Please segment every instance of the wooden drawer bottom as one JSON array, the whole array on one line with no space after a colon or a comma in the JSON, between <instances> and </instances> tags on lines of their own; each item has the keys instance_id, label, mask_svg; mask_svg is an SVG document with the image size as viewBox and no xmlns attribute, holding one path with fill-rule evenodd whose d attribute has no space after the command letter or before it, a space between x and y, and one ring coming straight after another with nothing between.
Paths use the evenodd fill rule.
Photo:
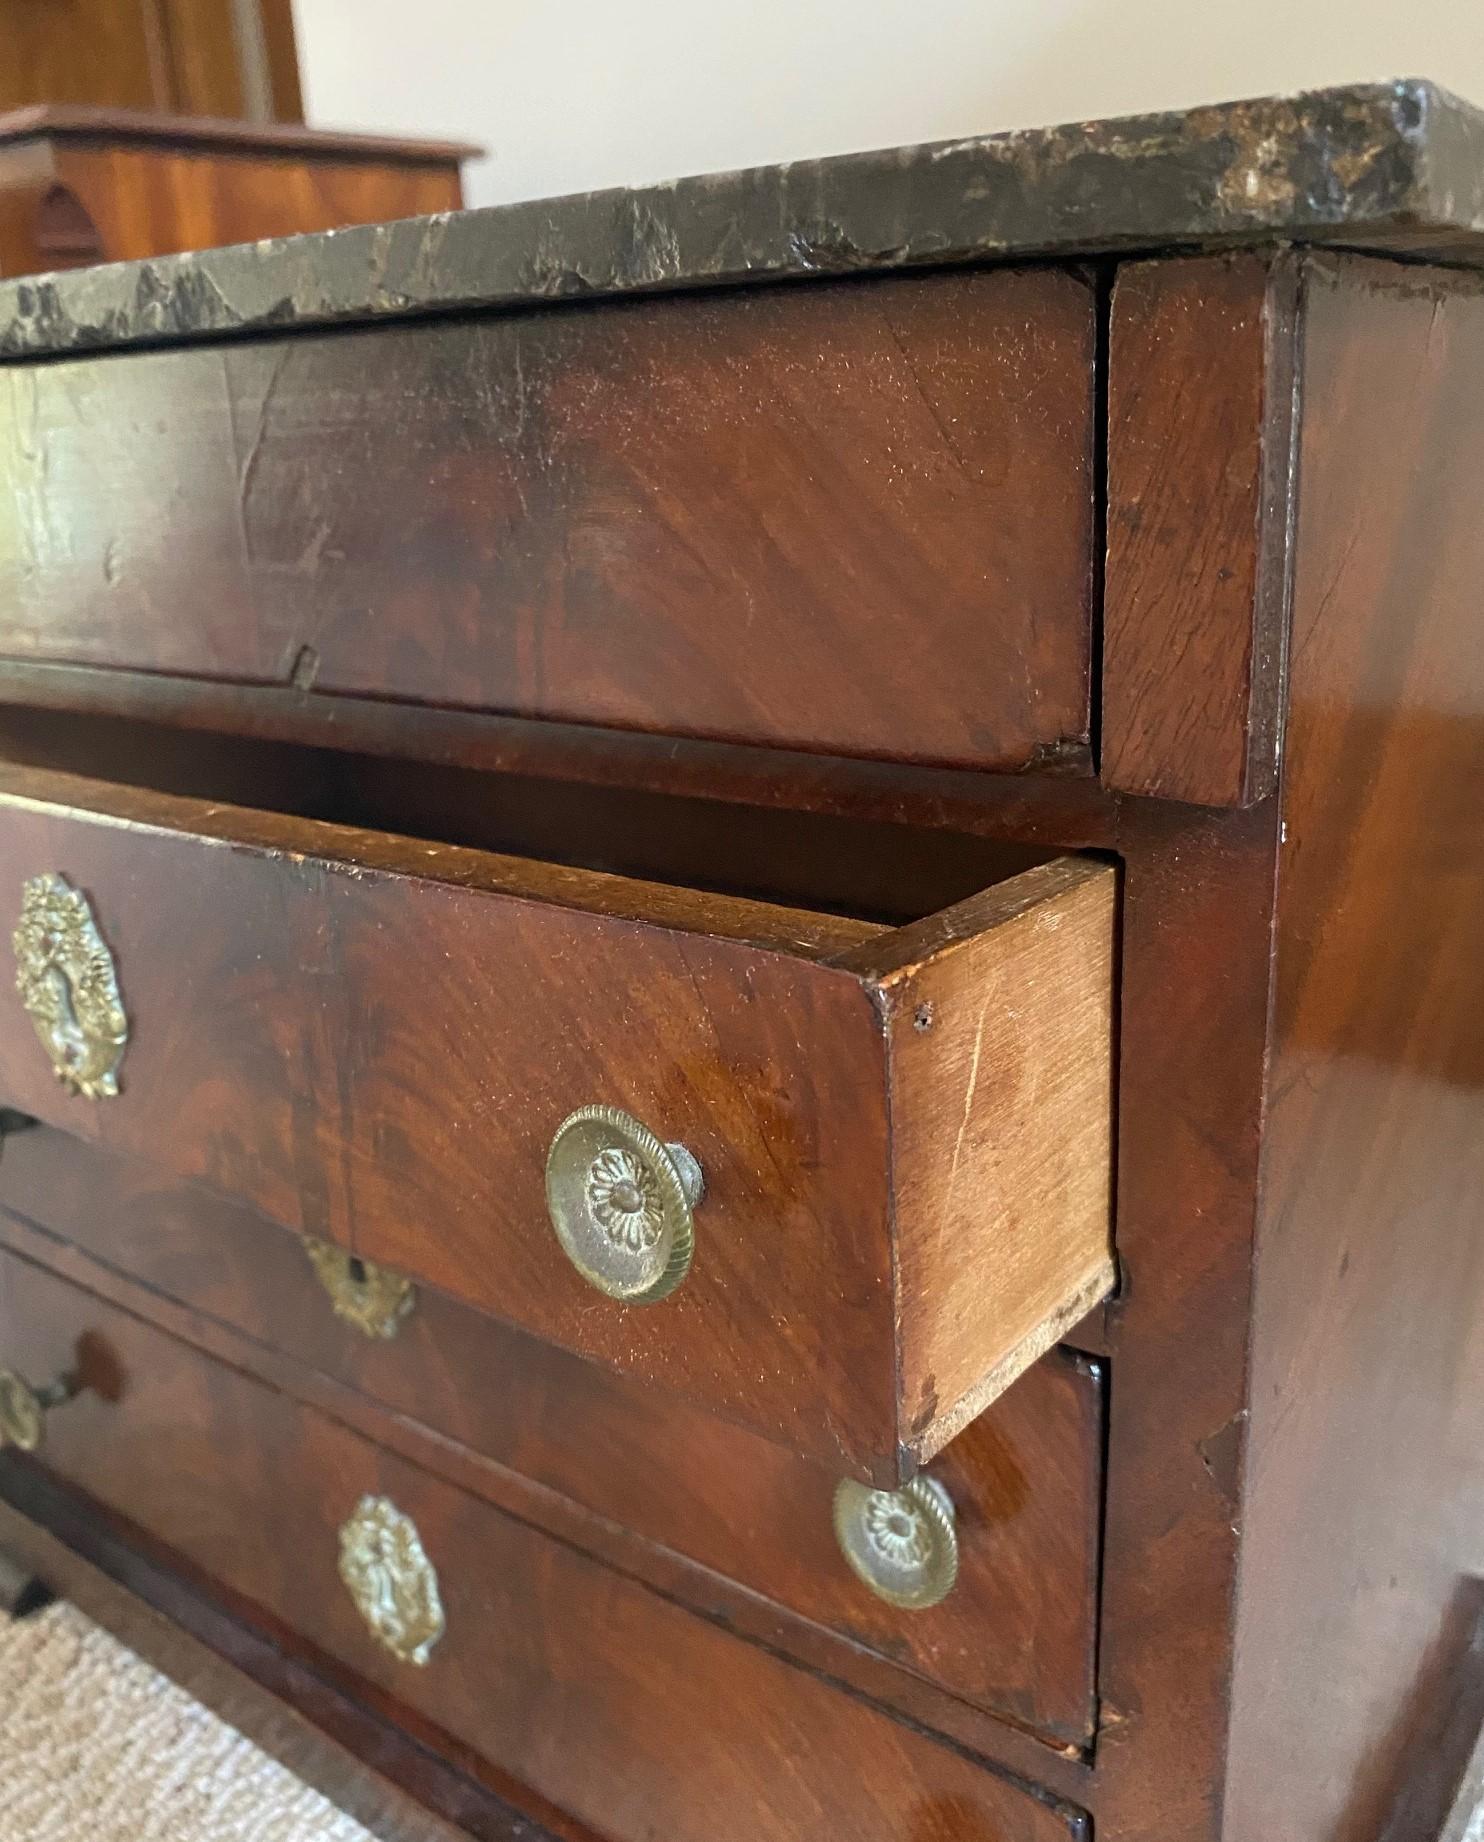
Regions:
<instances>
[{"instance_id":1,"label":"wooden drawer bottom","mask_svg":"<svg viewBox=\"0 0 1484 1842\"><path fill-rule=\"evenodd\" d=\"M0 1481L35 1463L288 1632L317 1664L383 1706L402 1707L607 1836L685 1842L757 1842L826 1833L873 1842L1046 1842L1083 1833L1080 1814L1029 1794L854 1697L810 1677L279 1393L8 1252L0 1255L0 1347L7 1363L36 1381L70 1369L82 1392L49 1415L39 1453L0 1459ZM348 1573L384 1633L375 1637L344 1578Z\"/></svg>"}]
</instances>

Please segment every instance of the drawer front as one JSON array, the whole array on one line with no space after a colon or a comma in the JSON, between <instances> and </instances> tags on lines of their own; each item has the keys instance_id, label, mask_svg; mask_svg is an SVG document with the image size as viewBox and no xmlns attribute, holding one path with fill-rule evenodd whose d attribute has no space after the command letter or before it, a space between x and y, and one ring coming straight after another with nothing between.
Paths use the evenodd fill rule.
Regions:
<instances>
[{"instance_id":1,"label":"drawer front","mask_svg":"<svg viewBox=\"0 0 1484 1842\"><path fill-rule=\"evenodd\" d=\"M939 1449L1108 1288L1114 871L1068 858L1032 870L938 916L898 931L29 771L0 768L0 885L29 917L19 935L26 996L8 982L0 1007L0 1103L189 1176L581 1354L669 1388L834 1467L891 1483ZM579 1222L577 1254L654 1272L694 1234L689 1271L660 1303L636 1304L598 1291L563 1249L549 1213L549 1156L557 1221ZM93 1097L65 1091L52 1066L77 1052L75 1011L105 949L117 972L89 1027L105 1048ZM613 1157L584 1128L553 1150L567 1116L591 1104L620 1111L654 1132ZM705 1180L692 1212L680 1190L691 1157Z\"/></svg>"},{"instance_id":2,"label":"drawer front","mask_svg":"<svg viewBox=\"0 0 1484 1842\"><path fill-rule=\"evenodd\" d=\"M932 1461L930 1476L945 1486L953 1504L960 1570L950 1595L936 1607L906 1610L879 1600L842 1562L831 1513L839 1475L659 1393L566 1355L425 1289L360 1323L335 1314L334 1303L358 1305L368 1294L322 1284L299 1238L237 1206L43 1128L11 1135L0 1158L0 1238L99 1283L97 1262L323 1372L576 1504L902 1665L969 1702L1066 1745L1091 1737L1103 1406L1100 1367L1066 1351L1052 1351ZM540 1501L483 1467L479 1487L539 1517ZM82 1262L25 1224L36 1223L93 1258ZM711 1572L689 1578L698 1604L712 1604Z\"/></svg>"},{"instance_id":3,"label":"drawer front","mask_svg":"<svg viewBox=\"0 0 1484 1842\"><path fill-rule=\"evenodd\" d=\"M270 1621L358 1691L426 1722L607 1836L693 1842L792 1838L816 1830L890 1842L906 1835L950 1842L1049 1842L1080 1833L1076 1814L1038 1801L853 1697L829 1688L260 1384L9 1255L0 1256L0 1343L8 1362L35 1375L71 1367L83 1392L49 1414L36 1458L0 1458L0 1482L36 1461Z\"/></svg>"},{"instance_id":4,"label":"drawer front","mask_svg":"<svg viewBox=\"0 0 1484 1842\"><path fill-rule=\"evenodd\" d=\"M0 413L19 433L0 445L0 484L25 547L0 553L0 654L360 693L653 732L997 769L1088 768L1094 317L1092 286L1067 273L1042 270L883 280L489 317L5 369Z\"/></svg>"}]
</instances>

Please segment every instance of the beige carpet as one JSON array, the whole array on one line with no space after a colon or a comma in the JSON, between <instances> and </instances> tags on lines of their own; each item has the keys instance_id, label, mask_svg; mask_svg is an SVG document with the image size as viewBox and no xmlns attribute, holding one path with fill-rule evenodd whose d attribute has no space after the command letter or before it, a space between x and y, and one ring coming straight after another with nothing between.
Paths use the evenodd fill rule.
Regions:
<instances>
[{"instance_id":1,"label":"beige carpet","mask_svg":"<svg viewBox=\"0 0 1484 1842\"><path fill-rule=\"evenodd\" d=\"M0 1619L0 1842L371 1842L368 1832L71 1607L62 1603L18 1624Z\"/></svg>"}]
</instances>

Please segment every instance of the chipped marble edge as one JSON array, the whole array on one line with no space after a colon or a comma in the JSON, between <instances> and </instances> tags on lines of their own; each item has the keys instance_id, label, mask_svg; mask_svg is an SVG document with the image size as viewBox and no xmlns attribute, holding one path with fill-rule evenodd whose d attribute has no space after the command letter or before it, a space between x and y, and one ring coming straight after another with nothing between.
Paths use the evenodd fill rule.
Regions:
<instances>
[{"instance_id":1,"label":"chipped marble edge","mask_svg":"<svg viewBox=\"0 0 1484 1842\"><path fill-rule=\"evenodd\" d=\"M1424 80L1407 80L836 157L335 231L0 283L0 357L18 358L463 310L938 264L1264 238L1341 240L1380 247L1404 233L1431 232L1484 264L1484 115Z\"/></svg>"}]
</instances>

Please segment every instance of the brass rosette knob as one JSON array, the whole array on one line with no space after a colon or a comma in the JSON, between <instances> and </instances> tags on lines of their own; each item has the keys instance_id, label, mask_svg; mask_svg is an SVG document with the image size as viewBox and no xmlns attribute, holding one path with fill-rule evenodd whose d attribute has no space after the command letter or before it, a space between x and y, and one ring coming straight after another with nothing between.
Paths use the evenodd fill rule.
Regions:
<instances>
[{"instance_id":1,"label":"brass rosette knob","mask_svg":"<svg viewBox=\"0 0 1484 1842\"><path fill-rule=\"evenodd\" d=\"M850 1479L842 1480L835 1491L833 1511L835 1534L843 1556L854 1573L879 1599L905 1610L923 1610L940 1603L951 1592L958 1575L959 1555L954 1506L947 1489L935 1479L920 1475L898 1490L880 1491Z\"/></svg>"},{"instance_id":2,"label":"brass rosette knob","mask_svg":"<svg viewBox=\"0 0 1484 1842\"><path fill-rule=\"evenodd\" d=\"M672 1293L688 1275L694 1248L693 1212L704 1194L703 1173L695 1158L683 1145L664 1142L641 1122L617 1108L595 1105L579 1109L562 1122L553 1139L546 1166L546 1197L552 1226L568 1258L587 1281L610 1298L633 1304L657 1302Z\"/></svg>"},{"instance_id":3,"label":"brass rosette knob","mask_svg":"<svg viewBox=\"0 0 1484 1842\"><path fill-rule=\"evenodd\" d=\"M33 1387L17 1371L0 1367L0 1448L8 1446L27 1452L35 1451L42 1441L47 1412L73 1397L78 1392L75 1377L63 1376L41 1387Z\"/></svg>"}]
</instances>

